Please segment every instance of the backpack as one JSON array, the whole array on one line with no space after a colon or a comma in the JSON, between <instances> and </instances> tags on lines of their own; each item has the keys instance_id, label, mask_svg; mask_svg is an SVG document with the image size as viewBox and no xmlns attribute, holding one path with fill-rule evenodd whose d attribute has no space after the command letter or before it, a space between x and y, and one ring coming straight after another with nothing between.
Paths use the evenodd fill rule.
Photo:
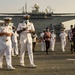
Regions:
<instances>
[{"instance_id":1,"label":"backpack","mask_svg":"<svg viewBox=\"0 0 75 75\"><path fill-rule=\"evenodd\" d=\"M45 32L44 37L45 38L50 38L51 36L50 32Z\"/></svg>"}]
</instances>

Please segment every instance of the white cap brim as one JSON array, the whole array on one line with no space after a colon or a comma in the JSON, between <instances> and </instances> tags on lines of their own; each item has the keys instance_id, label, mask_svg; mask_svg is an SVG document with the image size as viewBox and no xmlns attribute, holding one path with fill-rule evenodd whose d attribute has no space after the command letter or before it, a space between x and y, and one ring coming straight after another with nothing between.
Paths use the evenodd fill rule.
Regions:
<instances>
[{"instance_id":1,"label":"white cap brim","mask_svg":"<svg viewBox=\"0 0 75 75\"><path fill-rule=\"evenodd\" d=\"M12 18L10 17L5 17L4 20L12 20Z\"/></svg>"}]
</instances>

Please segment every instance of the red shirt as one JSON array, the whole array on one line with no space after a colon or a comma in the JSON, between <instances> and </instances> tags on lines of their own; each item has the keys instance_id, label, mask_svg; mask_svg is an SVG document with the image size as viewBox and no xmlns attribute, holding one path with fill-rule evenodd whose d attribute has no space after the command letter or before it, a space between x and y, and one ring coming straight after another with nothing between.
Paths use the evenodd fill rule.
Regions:
<instances>
[{"instance_id":1,"label":"red shirt","mask_svg":"<svg viewBox=\"0 0 75 75\"><path fill-rule=\"evenodd\" d=\"M50 40L51 38L51 33L49 32L45 32L44 36L45 38L45 40Z\"/></svg>"}]
</instances>

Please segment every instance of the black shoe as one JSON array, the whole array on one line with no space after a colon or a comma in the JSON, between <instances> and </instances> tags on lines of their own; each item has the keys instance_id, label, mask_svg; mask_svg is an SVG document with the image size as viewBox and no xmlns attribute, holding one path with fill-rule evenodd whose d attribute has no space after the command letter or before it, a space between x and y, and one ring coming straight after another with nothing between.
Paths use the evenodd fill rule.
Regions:
<instances>
[{"instance_id":1,"label":"black shoe","mask_svg":"<svg viewBox=\"0 0 75 75\"><path fill-rule=\"evenodd\" d=\"M75 51L74 52L75 54Z\"/></svg>"},{"instance_id":2,"label":"black shoe","mask_svg":"<svg viewBox=\"0 0 75 75\"><path fill-rule=\"evenodd\" d=\"M71 51L71 54L73 54L73 51Z\"/></svg>"},{"instance_id":3,"label":"black shoe","mask_svg":"<svg viewBox=\"0 0 75 75\"><path fill-rule=\"evenodd\" d=\"M46 52L48 56L48 51L46 51Z\"/></svg>"}]
</instances>

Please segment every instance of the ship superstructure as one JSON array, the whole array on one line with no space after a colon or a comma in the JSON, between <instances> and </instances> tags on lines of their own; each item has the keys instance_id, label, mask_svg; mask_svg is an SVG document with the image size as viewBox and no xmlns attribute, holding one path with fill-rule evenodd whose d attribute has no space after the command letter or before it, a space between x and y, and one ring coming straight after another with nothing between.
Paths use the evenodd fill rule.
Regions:
<instances>
[{"instance_id":1,"label":"ship superstructure","mask_svg":"<svg viewBox=\"0 0 75 75\"><path fill-rule=\"evenodd\" d=\"M41 35L40 34L44 28L45 29L47 27L51 28L50 29L50 30L54 29L56 34L59 35L62 25L62 21L63 22L70 20L75 19L75 13L57 13L49 12L48 8L47 7L46 12L39 12L39 5L37 4L34 5L35 9L33 10L31 11L33 12L27 12L27 9L26 12L18 13L0 13L0 19L3 19L5 17L12 17L13 18L12 21L17 28L18 23L22 21L23 21L23 17L25 14L29 14L31 16L30 19L34 24L36 31L37 35Z\"/></svg>"}]
</instances>

